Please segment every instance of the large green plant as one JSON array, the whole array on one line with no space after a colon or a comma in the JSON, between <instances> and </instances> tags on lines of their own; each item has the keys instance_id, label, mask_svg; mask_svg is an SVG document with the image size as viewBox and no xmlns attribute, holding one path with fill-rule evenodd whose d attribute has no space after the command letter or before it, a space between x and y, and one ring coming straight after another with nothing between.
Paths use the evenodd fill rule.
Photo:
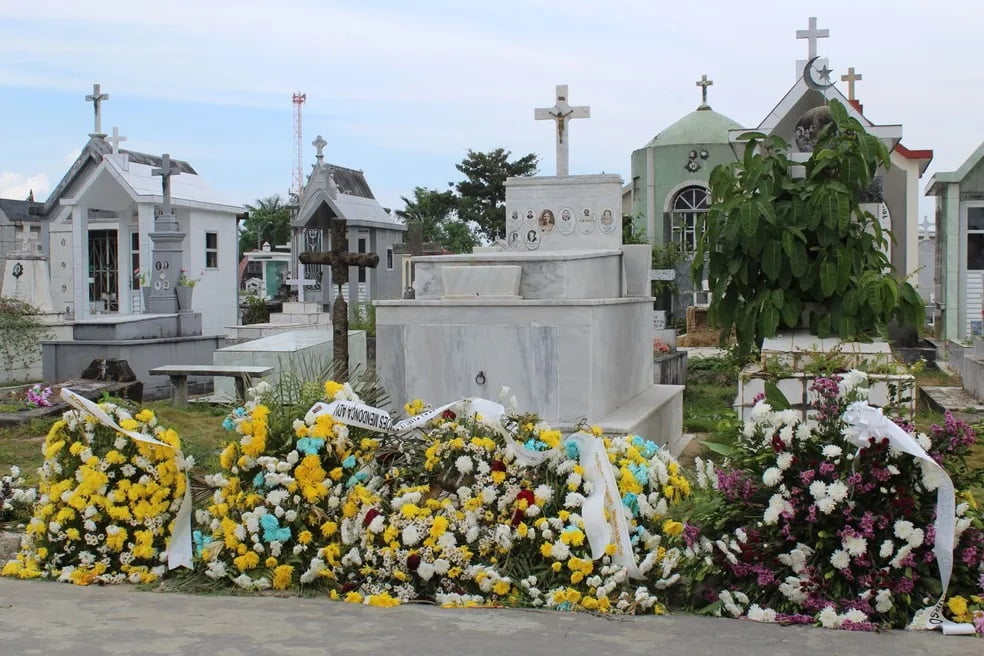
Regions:
<instances>
[{"instance_id":1,"label":"large green plant","mask_svg":"<svg viewBox=\"0 0 984 656\"><path fill-rule=\"evenodd\" d=\"M805 177L794 177L790 171L794 163L787 156L788 145L779 137L752 133L747 138L742 161L716 167L710 177L712 199L693 264L693 279L700 280L705 268L713 297L708 318L721 329L722 341L734 331L740 355L760 347L764 338L775 336L780 326L797 327L808 310L810 331L822 337L836 335L846 340L867 339L893 318L920 325L923 311L922 301L912 286L896 277L884 250L891 236L872 215L859 207L862 193L869 187L879 166L889 167L889 154L885 146L846 111L838 101L828 103L833 120L819 132L813 153L805 164Z\"/></svg>"}]
</instances>

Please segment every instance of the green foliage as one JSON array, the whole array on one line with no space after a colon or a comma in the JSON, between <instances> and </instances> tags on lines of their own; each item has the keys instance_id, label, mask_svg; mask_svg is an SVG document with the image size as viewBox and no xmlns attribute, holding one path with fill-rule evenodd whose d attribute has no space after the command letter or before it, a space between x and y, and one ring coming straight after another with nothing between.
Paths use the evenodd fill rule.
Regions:
<instances>
[{"instance_id":1,"label":"green foliage","mask_svg":"<svg viewBox=\"0 0 984 656\"><path fill-rule=\"evenodd\" d=\"M685 259L685 255L680 244L672 242L666 242L652 247L651 269L676 269L677 264ZM676 279L672 280L655 280L651 282L652 295L657 297L668 292L672 294L678 293L679 289Z\"/></svg>"},{"instance_id":2,"label":"green foliage","mask_svg":"<svg viewBox=\"0 0 984 656\"><path fill-rule=\"evenodd\" d=\"M6 370L20 369L28 366L39 357L39 342L52 336L50 329L43 323L41 309L18 299L0 296L0 362Z\"/></svg>"},{"instance_id":3,"label":"green foliage","mask_svg":"<svg viewBox=\"0 0 984 656\"><path fill-rule=\"evenodd\" d=\"M246 306L243 312L243 325L262 323L269 322L270 315L269 308L265 300L256 294L247 294L243 300Z\"/></svg>"},{"instance_id":4,"label":"green foliage","mask_svg":"<svg viewBox=\"0 0 984 656\"><path fill-rule=\"evenodd\" d=\"M859 208L862 192L870 185L879 166L889 167L888 150L835 100L828 103L833 121L821 130L802 179L792 178L786 144L780 137L749 134L741 161L716 167L710 177L712 199L693 264L693 279L701 280L705 267L713 297L709 319L721 329L722 340L734 330L740 353L747 354L783 327L797 327L803 311L811 309L810 330L821 337L837 335L846 340L866 339L893 318L916 326L922 323L923 303L912 285L893 277L891 264L882 250L891 238L875 217Z\"/></svg>"},{"instance_id":5,"label":"green foliage","mask_svg":"<svg viewBox=\"0 0 984 656\"><path fill-rule=\"evenodd\" d=\"M623 215L622 220L622 244L649 244L647 236L646 229L644 225L637 228L635 226L633 217L629 215Z\"/></svg>"},{"instance_id":6,"label":"green foliage","mask_svg":"<svg viewBox=\"0 0 984 656\"><path fill-rule=\"evenodd\" d=\"M290 242L290 211L277 194L257 200L255 206L249 205L245 206L250 216L240 224L239 252L244 253L257 248L258 242L268 241L271 245L285 244Z\"/></svg>"},{"instance_id":7,"label":"green foliage","mask_svg":"<svg viewBox=\"0 0 984 656\"><path fill-rule=\"evenodd\" d=\"M438 242L453 253L471 252L472 248L480 243L468 224L458 218L457 211L459 200L451 190L443 192L416 186L413 191L413 199L401 197L406 206L403 214L408 223L414 221L421 223L423 241Z\"/></svg>"},{"instance_id":8,"label":"green foliage","mask_svg":"<svg viewBox=\"0 0 984 656\"><path fill-rule=\"evenodd\" d=\"M362 302L353 305L351 309L351 316L349 326L349 330L365 330L368 337L375 337L376 333L376 312L375 307L372 303Z\"/></svg>"},{"instance_id":9,"label":"green foliage","mask_svg":"<svg viewBox=\"0 0 984 656\"><path fill-rule=\"evenodd\" d=\"M531 153L510 162L511 152L500 148L488 152L477 152L469 150L464 160L455 166L466 178L455 185L459 200L458 209L458 217L465 222L473 222L481 236L491 241L505 237L505 181L507 177L530 176L537 172L538 157Z\"/></svg>"}]
</instances>

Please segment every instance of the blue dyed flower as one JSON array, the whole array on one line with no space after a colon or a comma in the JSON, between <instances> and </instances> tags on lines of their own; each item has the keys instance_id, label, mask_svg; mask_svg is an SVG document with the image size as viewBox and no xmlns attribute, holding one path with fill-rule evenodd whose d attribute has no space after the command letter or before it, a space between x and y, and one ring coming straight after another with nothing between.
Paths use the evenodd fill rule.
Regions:
<instances>
[{"instance_id":1,"label":"blue dyed flower","mask_svg":"<svg viewBox=\"0 0 984 656\"><path fill-rule=\"evenodd\" d=\"M205 536L202 532L198 530L193 530L193 540L195 551L196 557L200 557L208 541Z\"/></svg>"},{"instance_id":2,"label":"blue dyed flower","mask_svg":"<svg viewBox=\"0 0 984 656\"><path fill-rule=\"evenodd\" d=\"M348 469L354 468L357 463L355 456L351 454L346 457L342 463L343 468Z\"/></svg>"},{"instance_id":3,"label":"blue dyed flower","mask_svg":"<svg viewBox=\"0 0 984 656\"><path fill-rule=\"evenodd\" d=\"M631 511L633 516L638 516L640 511L637 496L637 494L633 493L626 493L623 497L622 501L625 506Z\"/></svg>"},{"instance_id":4,"label":"blue dyed flower","mask_svg":"<svg viewBox=\"0 0 984 656\"><path fill-rule=\"evenodd\" d=\"M634 447L646 458L652 458L659 449L659 446L652 441L643 439L641 436L636 435L632 437L631 442Z\"/></svg>"},{"instance_id":5,"label":"blue dyed flower","mask_svg":"<svg viewBox=\"0 0 984 656\"><path fill-rule=\"evenodd\" d=\"M628 465L628 468L639 485L644 486L648 484L648 470L646 466L641 464L632 463Z\"/></svg>"},{"instance_id":6,"label":"blue dyed flower","mask_svg":"<svg viewBox=\"0 0 984 656\"><path fill-rule=\"evenodd\" d=\"M579 450L578 445L576 441L572 439L566 439L563 444L566 454L568 458L577 460L579 457Z\"/></svg>"},{"instance_id":7,"label":"blue dyed flower","mask_svg":"<svg viewBox=\"0 0 984 656\"><path fill-rule=\"evenodd\" d=\"M265 487L265 480L263 472L258 472L253 480L253 484L254 488L260 488Z\"/></svg>"},{"instance_id":8,"label":"blue dyed flower","mask_svg":"<svg viewBox=\"0 0 984 656\"><path fill-rule=\"evenodd\" d=\"M285 542L291 538L291 529L288 527L280 527L279 522L276 516L271 514L266 514L261 517L260 524L263 529L263 533L262 537L263 541L269 543L274 541Z\"/></svg>"},{"instance_id":9,"label":"blue dyed flower","mask_svg":"<svg viewBox=\"0 0 984 656\"><path fill-rule=\"evenodd\" d=\"M527 450L532 451L543 451L548 450L548 446L544 441L538 440L534 438L530 438L525 442L524 446Z\"/></svg>"},{"instance_id":10,"label":"blue dyed flower","mask_svg":"<svg viewBox=\"0 0 984 656\"><path fill-rule=\"evenodd\" d=\"M230 417L226 417L222 423L223 428L228 431L233 431L235 428L235 423Z\"/></svg>"},{"instance_id":11,"label":"blue dyed flower","mask_svg":"<svg viewBox=\"0 0 984 656\"><path fill-rule=\"evenodd\" d=\"M306 455L316 455L324 446L325 441L324 438L314 437L303 437L298 440L296 447L298 451Z\"/></svg>"},{"instance_id":12,"label":"blue dyed flower","mask_svg":"<svg viewBox=\"0 0 984 656\"><path fill-rule=\"evenodd\" d=\"M361 471L354 474L347 480L346 484L346 488L351 488L358 484L363 482L369 478L368 473L364 471Z\"/></svg>"},{"instance_id":13,"label":"blue dyed flower","mask_svg":"<svg viewBox=\"0 0 984 656\"><path fill-rule=\"evenodd\" d=\"M245 408L241 407L237 407L237 408L233 410L233 415L237 417L244 417L246 416L246 412Z\"/></svg>"}]
</instances>

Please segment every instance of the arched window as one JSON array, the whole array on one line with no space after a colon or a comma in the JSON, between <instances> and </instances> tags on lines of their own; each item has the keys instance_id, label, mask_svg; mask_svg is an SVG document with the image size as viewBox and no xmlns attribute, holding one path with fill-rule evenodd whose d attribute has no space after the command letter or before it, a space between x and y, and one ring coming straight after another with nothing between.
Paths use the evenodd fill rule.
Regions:
<instances>
[{"instance_id":1,"label":"arched window","mask_svg":"<svg viewBox=\"0 0 984 656\"><path fill-rule=\"evenodd\" d=\"M700 235L698 231L703 220L703 216L708 210L710 201L708 189L695 185L686 187L678 192L673 199L671 207L671 238L674 243L680 244L684 252L691 252L695 250Z\"/></svg>"}]
</instances>

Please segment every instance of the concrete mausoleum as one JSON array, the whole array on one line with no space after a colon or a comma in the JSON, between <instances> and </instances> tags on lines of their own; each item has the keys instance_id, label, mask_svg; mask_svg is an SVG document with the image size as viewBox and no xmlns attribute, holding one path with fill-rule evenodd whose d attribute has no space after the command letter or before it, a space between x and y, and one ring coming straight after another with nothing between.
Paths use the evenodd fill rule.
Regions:
<instances>
[{"instance_id":1,"label":"concrete mausoleum","mask_svg":"<svg viewBox=\"0 0 984 656\"><path fill-rule=\"evenodd\" d=\"M562 430L571 430L584 418L610 432L642 435L665 444L676 454L682 449L682 386L653 386L651 300L648 290L649 246L621 246L621 177L613 175L558 176L510 179L506 180L506 242L496 246L476 249L470 254L413 257L416 274L413 300L377 301L377 372L391 399L420 399L436 404L471 396L495 399L503 386L509 387L520 409L537 413L544 421ZM577 109L566 105L566 87L558 87L558 103L547 111L558 122L558 173L566 171L567 123Z\"/></svg>"}]
</instances>

